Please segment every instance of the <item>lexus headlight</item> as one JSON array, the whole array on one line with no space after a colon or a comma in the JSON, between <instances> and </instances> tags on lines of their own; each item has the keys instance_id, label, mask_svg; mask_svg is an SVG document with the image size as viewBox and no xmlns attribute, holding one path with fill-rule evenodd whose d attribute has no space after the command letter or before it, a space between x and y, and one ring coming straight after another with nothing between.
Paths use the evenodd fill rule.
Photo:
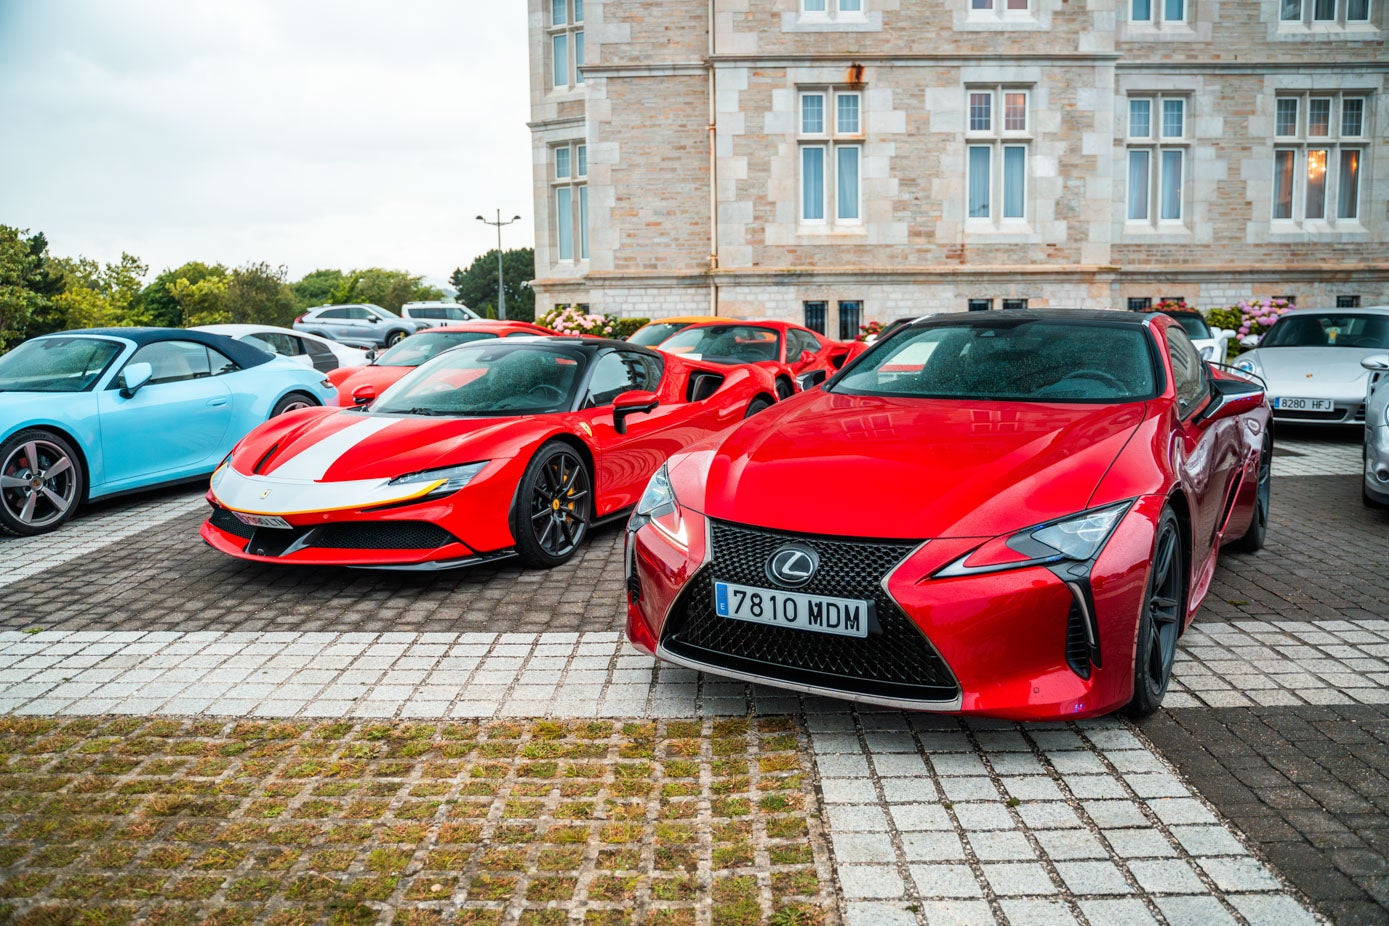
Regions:
<instances>
[{"instance_id":1,"label":"lexus headlight","mask_svg":"<svg viewBox=\"0 0 1389 926\"><path fill-rule=\"evenodd\" d=\"M995 572L1062 561L1084 562L1093 559L1100 551L1133 502L1125 501L1036 526L991 540L937 572L936 577L953 577Z\"/></svg>"},{"instance_id":2,"label":"lexus headlight","mask_svg":"<svg viewBox=\"0 0 1389 926\"><path fill-rule=\"evenodd\" d=\"M632 526L634 530L646 524L650 524L674 543L683 548L689 546L683 515L670 482L667 466L662 465L652 477L636 506L632 518Z\"/></svg>"},{"instance_id":3,"label":"lexus headlight","mask_svg":"<svg viewBox=\"0 0 1389 926\"><path fill-rule=\"evenodd\" d=\"M450 494L464 487L487 466L488 460L463 465L424 470L406 474L391 479L388 485L397 486L431 482L442 480L441 484L427 493L423 498L433 498Z\"/></svg>"}]
</instances>

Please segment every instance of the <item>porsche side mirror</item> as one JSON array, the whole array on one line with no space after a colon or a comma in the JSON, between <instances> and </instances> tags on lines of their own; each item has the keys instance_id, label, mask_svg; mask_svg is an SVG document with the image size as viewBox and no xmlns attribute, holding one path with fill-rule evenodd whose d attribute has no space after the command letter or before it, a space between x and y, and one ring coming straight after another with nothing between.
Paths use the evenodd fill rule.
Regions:
<instances>
[{"instance_id":1,"label":"porsche side mirror","mask_svg":"<svg viewBox=\"0 0 1389 926\"><path fill-rule=\"evenodd\" d=\"M377 395L375 385L366 384L353 389L352 396L353 405L361 407L370 405L376 399Z\"/></svg>"},{"instance_id":2,"label":"porsche side mirror","mask_svg":"<svg viewBox=\"0 0 1389 926\"><path fill-rule=\"evenodd\" d=\"M801 391L805 391L822 383L827 379L827 373L823 370L815 370L800 375L797 379L797 383Z\"/></svg>"},{"instance_id":3,"label":"porsche side mirror","mask_svg":"<svg viewBox=\"0 0 1389 926\"><path fill-rule=\"evenodd\" d=\"M1382 373L1389 372L1389 354L1378 354L1369 356L1362 359L1360 363L1363 368L1369 371Z\"/></svg>"},{"instance_id":4,"label":"porsche side mirror","mask_svg":"<svg viewBox=\"0 0 1389 926\"><path fill-rule=\"evenodd\" d=\"M1258 346L1259 340L1259 336L1251 334L1241 338L1239 342L1242 347L1247 348L1254 348Z\"/></svg>"},{"instance_id":5,"label":"porsche side mirror","mask_svg":"<svg viewBox=\"0 0 1389 926\"><path fill-rule=\"evenodd\" d=\"M146 362L131 363L123 370L119 378L120 394L123 398L130 399L152 378L152 365Z\"/></svg>"},{"instance_id":6,"label":"porsche side mirror","mask_svg":"<svg viewBox=\"0 0 1389 926\"><path fill-rule=\"evenodd\" d=\"M619 395L613 400L613 412L614 428L618 434L625 434L627 430L627 417L633 414L644 413L649 413L659 405L659 401L655 393L648 391L630 391Z\"/></svg>"}]
</instances>

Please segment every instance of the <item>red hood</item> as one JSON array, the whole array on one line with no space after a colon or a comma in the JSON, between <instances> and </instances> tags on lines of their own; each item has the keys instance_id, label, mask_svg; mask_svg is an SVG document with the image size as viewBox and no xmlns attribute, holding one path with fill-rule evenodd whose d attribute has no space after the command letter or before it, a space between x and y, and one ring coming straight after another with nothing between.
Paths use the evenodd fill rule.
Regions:
<instances>
[{"instance_id":1,"label":"red hood","mask_svg":"<svg viewBox=\"0 0 1389 926\"><path fill-rule=\"evenodd\" d=\"M360 386L371 385L375 387L378 396L388 388L416 368L414 367L369 365L355 368L340 368L327 374L329 380L339 392L339 405L352 406L352 392Z\"/></svg>"},{"instance_id":2,"label":"red hood","mask_svg":"<svg viewBox=\"0 0 1389 926\"><path fill-rule=\"evenodd\" d=\"M314 409L273 419L249 434L235 449L232 459L233 467L242 474L319 481L342 481L389 478L426 469L513 456L521 446L532 441L547 415L524 418L441 418L366 414L350 410Z\"/></svg>"},{"instance_id":3,"label":"red hood","mask_svg":"<svg viewBox=\"0 0 1389 926\"><path fill-rule=\"evenodd\" d=\"M1084 509L1101 479L1145 415L1145 402L1120 406L900 399L826 394L817 390L794 398L748 420L725 438L715 454L692 454L691 466L709 465L701 509L712 517L794 532L917 539L951 536L994 536ZM692 474L674 476L678 493Z\"/></svg>"}]
</instances>

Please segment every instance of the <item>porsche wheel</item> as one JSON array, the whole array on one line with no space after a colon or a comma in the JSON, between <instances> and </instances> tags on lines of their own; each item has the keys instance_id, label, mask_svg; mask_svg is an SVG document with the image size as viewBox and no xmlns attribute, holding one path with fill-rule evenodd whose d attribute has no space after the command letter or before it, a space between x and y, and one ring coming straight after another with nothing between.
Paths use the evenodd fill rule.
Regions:
<instances>
[{"instance_id":1,"label":"porsche wheel","mask_svg":"<svg viewBox=\"0 0 1389 926\"><path fill-rule=\"evenodd\" d=\"M1241 552L1256 552L1264 548L1271 500L1271 467L1273 455L1273 442L1271 432L1266 435L1261 452L1258 470L1255 509L1249 528L1243 536L1231 544L1232 548Z\"/></svg>"},{"instance_id":2,"label":"porsche wheel","mask_svg":"<svg viewBox=\"0 0 1389 926\"><path fill-rule=\"evenodd\" d=\"M587 466L576 450L566 444L555 442L543 446L529 464L521 481L513 514L512 530L518 554L524 565L551 569L569 560L585 538L592 505L592 481Z\"/></svg>"},{"instance_id":3,"label":"porsche wheel","mask_svg":"<svg viewBox=\"0 0 1389 926\"><path fill-rule=\"evenodd\" d=\"M271 418L290 412L319 405L313 398L305 394L295 392L287 395L280 399L272 409L270 413Z\"/></svg>"},{"instance_id":4,"label":"porsche wheel","mask_svg":"<svg viewBox=\"0 0 1389 926\"><path fill-rule=\"evenodd\" d=\"M1164 507L1159 519L1152 566L1138 624L1134 672L1134 695L1126 710L1132 717L1144 717L1158 710L1168 689L1187 598L1185 560L1177 520L1170 508Z\"/></svg>"},{"instance_id":5,"label":"porsche wheel","mask_svg":"<svg viewBox=\"0 0 1389 926\"><path fill-rule=\"evenodd\" d=\"M83 496L86 481L81 459L66 439L48 430L34 429L19 432L0 446L0 532L21 536L31 536L54 530L72 517Z\"/></svg>"}]
</instances>

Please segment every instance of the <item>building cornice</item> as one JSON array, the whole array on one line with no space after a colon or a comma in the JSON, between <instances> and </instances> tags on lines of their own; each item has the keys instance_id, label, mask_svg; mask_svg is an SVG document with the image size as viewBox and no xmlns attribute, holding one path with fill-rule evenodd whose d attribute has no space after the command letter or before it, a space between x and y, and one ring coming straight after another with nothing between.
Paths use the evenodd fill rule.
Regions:
<instances>
[{"instance_id":1,"label":"building cornice","mask_svg":"<svg viewBox=\"0 0 1389 926\"><path fill-rule=\"evenodd\" d=\"M541 129L582 127L586 122L586 115L576 116L527 122L526 126L533 131Z\"/></svg>"},{"instance_id":2,"label":"building cornice","mask_svg":"<svg viewBox=\"0 0 1389 926\"><path fill-rule=\"evenodd\" d=\"M1085 65L1114 67L1126 72L1252 74L1321 71L1376 73L1389 71L1389 60L1333 61L1182 61L1129 59L1120 53L972 54L930 55L817 53L792 55L722 54L698 61L652 64L585 65L585 77L649 78L704 75L711 61L716 68L756 66L775 67L798 67L868 63L901 67L1031 66Z\"/></svg>"},{"instance_id":3,"label":"building cornice","mask_svg":"<svg viewBox=\"0 0 1389 926\"><path fill-rule=\"evenodd\" d=\"M1242 62L1232 61L1196 61L1190 62L1121 60L1116 67L1120 71L1169 74L1174 73L1202 73L1247 74L1318 72L1333 71L1338 73L1351 72L1376 73L1389 71L1389 60L1345 61L1328 60L1307 62L1275 61Z\"/></svg>"},{"instance_id":4,"label":"building cornice","mask_svg":"<svg viewBox=\"0 0 1389 926\"><path fill-rule=\"evenodd\" d=\"M699 61L655 64L584 65L583 74L585 78L608 78L613 77L646 78L682 76L705 76L709 66L704 60Z\"/></svg>"},{"instance_id":5,"label":"building cornice","mask_svg":"<svg viewBox=\"0 0 1389 926\"><path fill-rule=\"evenodd\" d=\"M908 67L936 67L990 65L1010 66L1073 65L1077 64L1110 65L1123 57L1117 53L1045 53L1031 54L981 53L977 54L955 53L946 55L885 53L850 54L834 53L790 54L718 54L708 59L715 67L730 66L804 66L839 65L852 63L869 64L883 64Z\"/></svg>"}]
</instances>

